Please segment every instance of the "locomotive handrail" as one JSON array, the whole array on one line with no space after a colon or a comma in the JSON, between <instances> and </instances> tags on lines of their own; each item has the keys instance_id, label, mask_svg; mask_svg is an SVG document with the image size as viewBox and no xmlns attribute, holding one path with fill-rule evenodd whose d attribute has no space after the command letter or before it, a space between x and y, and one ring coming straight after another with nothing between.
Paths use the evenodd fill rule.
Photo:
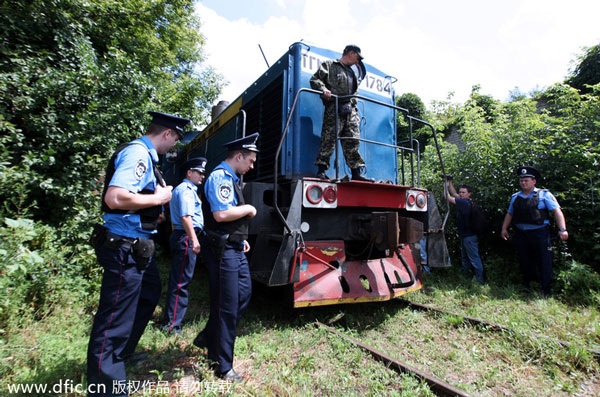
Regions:
<instances>
[{"instance_id":1,"label":"locomotive handrail","mask_svg":"<svg viewBox=\"0 0 600 397\"><path fill-rule=\"evenodd\" d=\"M297 92L292 103L280 141L275 155L274 166L274 207L279 217L288 233L292 233L291 228L287 222L280 209L278 203L278 174L279 158L283 144L287 136L288 129L298 101L299 96L302 92L306 92L321 95L322 91L306 88L300 88ZM393 107L408 114L408 110L400 107L387 104L366 98L364 99L387 106ZM334 94L331 95L336 98L336 110L337 108L338 96ZM336 179L338 175L337 158L336 159ZM337 135L337 117L336 120L336 139L340 139ZM412 152L413 149L407 148L401 148ZM382 144L395 147L400 148L396 145ZM373 141L372 143L381 144L381 143ZM336 146L336 158L337 156L337 144ZM362 98L359 95L355 97Z\"/></svg>"},{"instance_id":2,"label":"locomotive handrail","mask_svg":"<svg viewBox=\"0 0 600 397\"><path fill-rule=\"evenodd\" d=\"M442 175L446 175L443 161L436 134L435 129L430 123L415 117L409 115L408 110L400 107L358 95L354 95L336 96L332 94L335 98L336 102L336 110L339 99L355 98L364 100L384 106L396 109L406 113L405 115L409 120L409 126L410 136L409 138L412 142L412 120L419 122L431 129L442 173ZM440 230L444 230L448 217L450 208L447 194L445 194L446 210L446 214ZM340 139L349 139L362 140L362 138L346 137L337 137L338 133L337 116L336 118L336 141ZM414 174L412 156L414 150L408 150L411 154L411 178L414 186ZM335 148L336 158L336 179L338 176L338 161L337 157L338 149L336 144ZM374 144L385 145L384 143L373 142ZM420 167L419 168L419 180L420 178ZM417 161L419 165L420 166L420 161Z\"/></svg>"},{"instance_id":3,"label":"locomotive handrail","mask_svg":"<svg viewBox=\"0 0 600 397\"><path fill-rule=\"evenodd\" d=\"M306 88L300 88L296 93L293 100L279 144L276 151L274 165L274 206L278 215L289 234L293 232L292 231L281 211L278 204L278 176L279 158L283 144L286 138L291 120L297 105L298 99L301 93L305 92L322 95L322 91ZM434 127L430 123L415 117L409 115L407 109L394 105L358 95L350 95L340 96L333 94L330 95L335 98L336 115L339 99L355 98L367 101L403 112L409 119L409 123L411 123L410 134L409 138L412 144L412 120L417 121L425 125L431 129L440 162L443 175L445 175L443 162L439 148L437 137ZM406 148L401 146L388 144L376 141L364 140L366 142L379 145L393 147L397 149L405 150L411 153L411 159L414 152L414 148ZM363 140L362 138L345 137L341 138L338 135L338 119L336 116L336 142L341 139L349 139ZM336 179L339 179L338 158L338 149L336 143L335 148L335 153L336 159L335 163L336 169ZM414 186L414 169L412 169L414 161L411 161L411 177ZM441 229L444 228L447 218L447 214ZM449 204L446 198L447 208L449 211Z\"/></svg>"}]
</instances>

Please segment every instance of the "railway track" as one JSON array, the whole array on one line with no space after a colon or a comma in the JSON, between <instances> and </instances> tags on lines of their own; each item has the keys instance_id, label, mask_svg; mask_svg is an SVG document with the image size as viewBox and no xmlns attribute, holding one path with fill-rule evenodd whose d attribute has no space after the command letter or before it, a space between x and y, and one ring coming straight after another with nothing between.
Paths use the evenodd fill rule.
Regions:
<instances>
[{"instance_id":1,"label":"railway track","mask_svg":"<svg viewBox=\"0 0 600 397\"><path fill-rule=\"evenodd\" d=\"M517 333L517 331L509 327L472 317L451 312L425 305L412 302L405 299L398 299L398 301L414 309L424 311L431 312L439 314L450 315L464 319L468 323L475 326L483 326L490 330L498 332L508 332ZM563 347L568 348L572 346L572 343L568 342L562 340L531 332L530 335L534 337L549 340ZM600 350L582 347L595 357L594 358L600 362Z\"/></svg>"},{"instance_id":2,"label":"railway track","mask_svg":"<svg viewBox=\"0 0 600 397\"><path fill-rule=\"evenodd\" d=\"M468 393L426 372L400 361L365 344L360 341L324 324L317 321L316 326L323 328L331 333L339 336L368 352L376 359L385 363L385 365L399 373L405 373L418 378L427 383L434 394L441 396L470 396Z\"/></svg>"},{"instance_id":3,"label":"railway track","mask_svg":"<svg viewBox=\"0 0 600 397\"><path fill-rule=\"evenodd\" d=\"M377 360L381 361L388 367L399 373L405 373L422 380L428 385L433 393L440 396L469 396L467 392L452 385L443 380L436 377L432 374L398 360L364 343L329 326L317 321L315 325L326 330L331 333L343 338L355 345L366 351ZM465 322L476 327L485 327L485 329L497 332L501 332L518 333L512 328L477 318L463 315L402 299L398 299L399 302L413 309L438 314L449 315L464 319ZM560 346L568 348L574 344L562 340L531 332L530 335L536 338L542 338L553 342ZM600 361L600 350L582 347L586 350L597 360Z\"/></svg>"}]
</instances>

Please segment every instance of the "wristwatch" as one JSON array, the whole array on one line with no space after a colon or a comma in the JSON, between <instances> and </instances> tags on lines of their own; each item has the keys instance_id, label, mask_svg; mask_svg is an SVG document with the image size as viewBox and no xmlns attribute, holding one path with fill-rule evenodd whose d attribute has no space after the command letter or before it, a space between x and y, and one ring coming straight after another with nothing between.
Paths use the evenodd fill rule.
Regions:
<instances>
[{"instance_id":1,"label":"wristwatch","mask_svg":"<svg viewBox=\"0 0 600 397\"><path fill-rule=\"evenodd\" d=\"M568 230L565 228L559 228L559 232L565 232Z\"/></svg>"}]
</instances>

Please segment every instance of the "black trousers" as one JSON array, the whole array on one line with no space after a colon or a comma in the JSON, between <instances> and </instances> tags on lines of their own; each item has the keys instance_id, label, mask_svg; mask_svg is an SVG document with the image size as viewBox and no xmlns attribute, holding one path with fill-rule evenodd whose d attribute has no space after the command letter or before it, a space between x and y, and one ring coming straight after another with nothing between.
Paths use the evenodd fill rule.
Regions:
<instances>
[{"instance_id":1,"label":"black trousers","mask_svg":"<svg viewBox=\"0 0 600 397\"><path fill-rule=\"evenodd\" d=\"M212 250L208 248L208 241L204 237L200 241L203 248L201 253L207 267L209 275L210 303L210 317L202 333L207 341L208 358L215 363L215 372L224 373L232 369L235 342L238 323L251 298L251 281L248 262L241 243L227 243L221 260L217 260Z\"/></svg>"},{"instance_id":2,"label":"black trousers","mask_svg":"<svg viewBox=\"0 0 600 397\"><path fill-rule=\"evenodd\" d=\"M161 285L159 273L153 257L145 270L138 270L132 256L130 246L114 244L107 241L96 250L98 261L104 270L98 309L94 319L88 347L87 362L87 375L88 385L94 385L89 394L112 396L127 396L127 390L124 357L133 353L152 315L160 297Z\"/></svg>"},{"instance_id":3,"label":"black trousers","mask_svg":"<svg viewBox=\"0 0 600 397\"><path fill-rule=\"evenodd\" d=\"M550 231L548 227L544 227L537 229L524 231L516 228L514 238L520 260L520 265L523 276L523 282L527 288L531 281L537 280L537 269L539 269L541 283L544 294L551 294L552 270L552 248L550 236Z\"/></svg>"}]
</instances>

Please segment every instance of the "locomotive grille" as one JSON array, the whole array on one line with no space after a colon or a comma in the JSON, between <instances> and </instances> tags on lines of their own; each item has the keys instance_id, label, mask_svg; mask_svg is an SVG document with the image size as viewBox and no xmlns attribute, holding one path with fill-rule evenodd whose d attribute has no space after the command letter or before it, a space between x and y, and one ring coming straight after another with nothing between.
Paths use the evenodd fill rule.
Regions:
<instances>
[{"instance_id":1,"label":"locomotive grille","mask_svg":"<svg viewBox=\"0 0 600 397\"><path fill-rule=\"evenodd\" d=\"M283 85L283 75L273 81L263 90L249 102L242 107L246 112L246 132L249 134L259 131L260 135L258 142L260 152L254 169L246 174L244 178L245 181L262 181L272 179L276 151L281 137L282 129L282 107Z\"/></svg>"}]
</instances>

